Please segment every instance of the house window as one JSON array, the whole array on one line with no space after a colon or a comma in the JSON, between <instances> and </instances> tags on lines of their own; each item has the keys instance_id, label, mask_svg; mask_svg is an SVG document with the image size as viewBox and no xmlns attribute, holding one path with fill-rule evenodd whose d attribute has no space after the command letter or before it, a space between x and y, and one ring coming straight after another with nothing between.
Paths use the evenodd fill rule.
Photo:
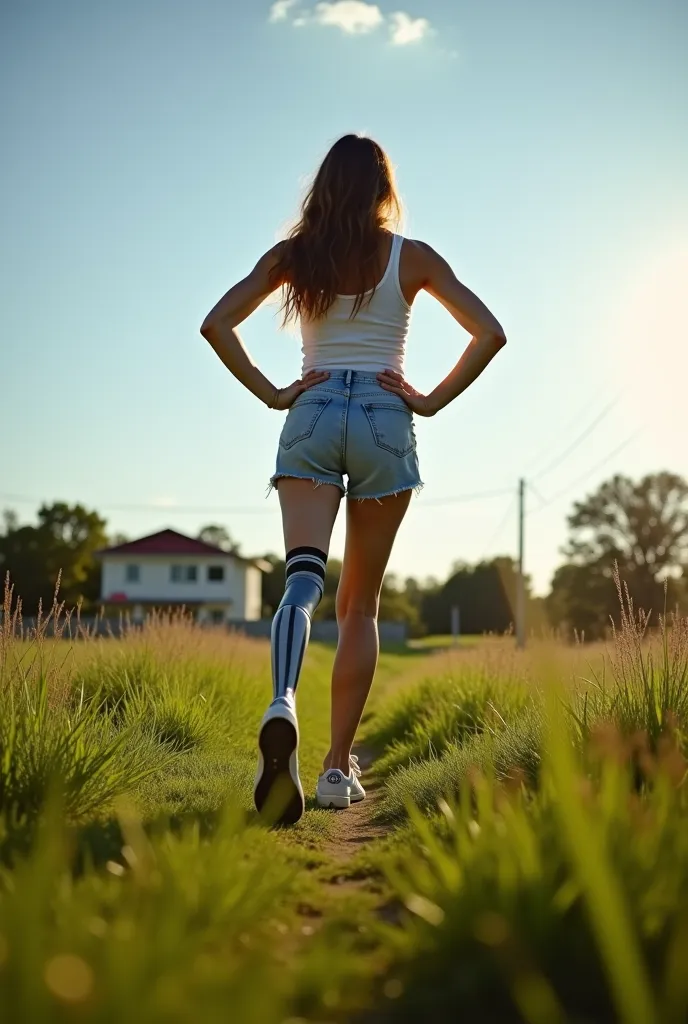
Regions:
<instances>
[{"instance_id":1,"label":"house window","mask_svg":"<svg viewBox=\"0 0 688 1024\"><path fill-rule=\"evenodd\" d=\"M172 565L170 568L170 576L171 582L179 583L180 582L197 582L197 565Z\"/></svg>"},{"instance_id":2,"label":"house window","mask_svg":"<svg viewBox=\"0 0 688 1024\"><path fill-rule=\"evenodd\" d=\"M218 625L224 623L224 611L221 609L212 609L210 612L210 620L212 624Z\"/></svg>"},{"instance_id":3,"label":"house window","mask_svg":"<svg viewBox=\"0 0 688 1024\"><path fill-rule=\"evenodd\" d=\"M129 583L138 583L140 580L140 566L137 564L127 564L125 568L125 580Z\"/></svg>"},{"instance_id":4,"label":"house window","mask_svg":"<svg viewBox=\"0 0 688 1024\"><path fill-rule=\"evenodd\" d=\"M219 582L224 581L225 572L224 571L224 566L220 565L208 566L207 575L208 581Z\"/></svg>"}]
</instances>

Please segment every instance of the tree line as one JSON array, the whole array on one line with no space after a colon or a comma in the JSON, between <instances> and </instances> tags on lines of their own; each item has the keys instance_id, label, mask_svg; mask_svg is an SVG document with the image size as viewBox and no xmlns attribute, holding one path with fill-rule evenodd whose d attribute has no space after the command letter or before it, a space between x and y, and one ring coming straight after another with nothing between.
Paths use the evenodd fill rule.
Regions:
<instances>
[{"instance_id":1,"label":"tree line","mask_svg":"<svg viewBox=\"0 0 688 1024\"><path fill-rule=\"evenodd\" d=\"M635 605L657 618L665 609L688 608L688 483L677 475L664 470L635 481L618 474L573 506L567 518L569 538L562 550L564 560L554 573L549 594L544 598L534 597L526 577L527 629L538 632L551 627L592 640L604 636L612 618L618 619L618 599L612 573L616 564ZM95 555L98 550L127 538L108 535L106 519L81 505L59 502L39 507L36 525L20 524L15 512L5 510L0 541L0 566L21 597L25 614L35 614L39 602L49 608L60 572L60 597L69 608L80 602L87 613L99 610L100 565ZM380 619L406 622L412 635L450 633L453 606L459 608L461 633L504 633L512 629L518 570L512 557L503 556L473 564L458 562L451 567L445 580L385 577L380 598ZM275 571L263 577L264 615L273 614L284 589L284 561L275 554L265 555ZM319 618L335 618L335 597L341 569L339 560L329 559L324 598L317 613ZM199 531L199 538L238 554L239 548L222 525L210 524Z\"/></svg>"}]
</instances>

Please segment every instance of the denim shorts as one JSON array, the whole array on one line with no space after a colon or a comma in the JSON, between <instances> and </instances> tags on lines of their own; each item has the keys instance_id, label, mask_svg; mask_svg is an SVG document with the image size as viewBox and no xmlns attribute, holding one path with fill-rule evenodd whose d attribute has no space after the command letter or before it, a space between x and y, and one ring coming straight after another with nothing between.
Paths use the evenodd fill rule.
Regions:
<instances>
[{"instance_id":1,"label":"denim shorts","mask_svg":"<svg viewBox=\"0 0 688 1024\"><path fill-rule=\"evenodd\" d=\"M332 370L328 379L300 395L289 410L280 436L275 472L270 481L272 486L282 477L311 479L316 486L324 483L337 485L350 499L380 498L406 490L421 488L413 415L402 398L382 388L374 373L349 370ZM343 481L348 476L348 487Z\"/></svg>"}]
</instances>

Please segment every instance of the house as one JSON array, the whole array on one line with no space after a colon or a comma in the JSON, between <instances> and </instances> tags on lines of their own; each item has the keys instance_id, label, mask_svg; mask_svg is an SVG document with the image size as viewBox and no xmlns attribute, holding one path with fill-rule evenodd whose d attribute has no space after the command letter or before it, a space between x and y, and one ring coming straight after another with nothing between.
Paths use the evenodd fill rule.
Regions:
<instances>
[{"instance_id":1,"label":"house","mask_svg":"<svg viewBox=\"0 0 688 1024\"><path fill-rule=\"evenodd\" d=\"M171 529L165 529L156 533L102 550L96 554L102 563L101 601L109 611L119 609L128 611L135 622L143 619L146 611L153 608L164 609L184 606L193 611L199 622L222 623L261 619L262 601L262 572L271 571L271 564L265 560L245 558Z\"/></svg>"}]
</instances>

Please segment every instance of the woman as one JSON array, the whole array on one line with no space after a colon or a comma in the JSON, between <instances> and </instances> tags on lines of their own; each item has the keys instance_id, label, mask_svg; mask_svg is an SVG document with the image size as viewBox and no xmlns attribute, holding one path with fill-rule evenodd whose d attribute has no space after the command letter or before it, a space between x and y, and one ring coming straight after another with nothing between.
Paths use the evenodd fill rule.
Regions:
<instances>
[{"instance_id":1,"label":"woman","mask_svg":"<svg viewBox=\"0 0 688 1024\"><path fill-rule=\"evenodd\" d=\"M335 143L326 156L303 203L301 220L288 236L262 256L249 275L231 288L206 317L200 331L235 377L269 408L289 411L281 433L273 482L279 493L286 553L286 590L271 627L273 698L261 725L254 803L272 820L292 824L303 814L304 798L298 772L298 728L295 695L312 616L321 598L331 534L342 496L347 496L345 553L336 602L339 638L332 676L331 744L316 789L319 805L342 808L365 797L352 744L373 679L379 651L377 616L381 584L395 537L420 479L412 415L432 416L448 405L476 379L506 341L503 328L478 297L457 280L449 265L429 245L396 235L401 211L389 159L380 146L369 138L348 134ZM438 300L473 337L455 367L428 395L420 394L404 378L404 355L412 302L423 288ZM276 288L283 288L283 321L300 320L303 346L302 377L285 388L277 388L252 362L235 330Z\"/></svg>"}]
</instances>

